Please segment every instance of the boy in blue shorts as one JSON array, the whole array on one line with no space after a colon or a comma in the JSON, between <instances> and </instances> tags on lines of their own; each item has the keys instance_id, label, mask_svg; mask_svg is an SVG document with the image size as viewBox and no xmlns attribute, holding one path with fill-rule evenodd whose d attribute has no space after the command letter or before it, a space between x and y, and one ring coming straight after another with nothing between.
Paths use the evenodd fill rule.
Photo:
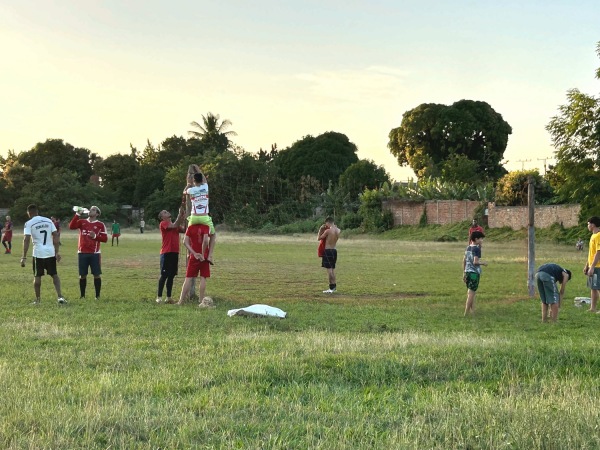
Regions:
<instances>
[{"instance_id":1,"label":"boy in blue shorts","mask_svg":"<svg viewBox=\"0 0 600 450\"><path fill-rule=\"evenodd\" d=\"M548 311L550 311L550 319L555 323L557 319L560 306L564 295L566 283L571 279L572 273L568 270L563 268L557 264L552 263L548 263L539 267L535 275L538 289L542 304L542 322L547 322L548 316ZM556 282L561 284L560 292L557 289Z\"/></svg>"},{"instance_id":2,"label":"boy in blue shorts","mask_svg":"<svg viewBox=\"0 0 600 450\"><path fill-rule=\"evenodd\" d=\"M474 314L474 304L481 274L481 266L487 266L487 263L481 260L481 245L485 236L483 232L479 231L473 231L470 235L468 248L467 246L463 260L463 280L467 286L467 298L465 306L465 317L469 314Z\"/></svg>"}]
</instances>

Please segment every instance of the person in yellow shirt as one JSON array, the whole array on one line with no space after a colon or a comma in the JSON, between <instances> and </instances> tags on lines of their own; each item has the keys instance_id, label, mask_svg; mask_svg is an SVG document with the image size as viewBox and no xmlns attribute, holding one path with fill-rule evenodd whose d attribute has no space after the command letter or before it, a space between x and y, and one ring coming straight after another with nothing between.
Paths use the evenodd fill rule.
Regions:
<instances>
[{"instance_id":1,"label":"person in yellow shirt","mask_svg":"<svg viewBox=\"0 0 600 450\"><path fill-rule=\"evenodd\" d=\"M597 312L597 304L600 293L600 217L596 216L593 216L588 219L587 224L588 230L593 233L590 239L588 257L584 270L584 274L589 278L587 283L591 290L591 303L589 312Z\"/></svg>"}]
</instances>

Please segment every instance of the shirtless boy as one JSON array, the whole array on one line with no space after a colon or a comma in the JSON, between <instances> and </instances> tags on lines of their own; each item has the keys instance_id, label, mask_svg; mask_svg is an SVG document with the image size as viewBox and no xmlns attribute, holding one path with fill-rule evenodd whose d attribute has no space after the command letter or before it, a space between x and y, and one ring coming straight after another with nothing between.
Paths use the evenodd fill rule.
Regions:
<instances>
[{"instance_id":1,"label":"shirtless boy","mask_svg":"<svg viewBox=\"0 0 600 450\"><path fill-rule=\"evenodd\" d=\"M325 222L326 227L321 227L318 234L318 240L325 241L325 249L322 258L322 267L327 269L329 284L329 289L323 291L323 293L330 294L336 292L336 279L335 270L337 259L337 254L336 245L340 235L341 231L335 224L332 217L328 217Z\"/></svg>"}]
</instances>

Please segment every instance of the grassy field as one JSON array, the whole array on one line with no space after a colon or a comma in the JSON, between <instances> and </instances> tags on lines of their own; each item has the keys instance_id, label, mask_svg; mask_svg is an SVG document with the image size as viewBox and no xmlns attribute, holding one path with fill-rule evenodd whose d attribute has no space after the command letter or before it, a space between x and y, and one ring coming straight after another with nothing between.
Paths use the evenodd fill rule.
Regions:
<instances>
[{"instance_id":1,"label":"grassy field","mask_svg":"<svg viewBox=\"0 0 600 450\"><path fill-rule=\"evenodd\" d=\"M599 317L573 305L574 296L589 296L582 271L586 256L569 246L542 244L536 249L537 264L556 261L574 272L557 324L541 324L539 300L527 296L526 242L484 242L484 257L491 264L484 271L476 303L476 317L463 318L465 287L462 283L462 255L466 243L412 242L363 238L342 239L339 244L338 293L328 296L320 292L328 287L325 270L320 268L314 236L264 237L221 233L206 294L215 299L216 309L201 309L191 303L182 307L155 304L160 235L154 233L124 233L119 247L103 244L103 299L79 300L76 260L76 234L64 234L59 272L69 305L58 307L50 278L43 277L42 304L34 307L31 269L18 267L22 237L16 236L13 255L0 255L0 340L0 449L164 449L187 448L259 449L502 449L600 449L600 359L597 353ZM256 303L273 305L289 313L285 320L226 317L227 310ZM182 269L174 287L178 296L182 281Z\"/></svg>"}]
</instances>

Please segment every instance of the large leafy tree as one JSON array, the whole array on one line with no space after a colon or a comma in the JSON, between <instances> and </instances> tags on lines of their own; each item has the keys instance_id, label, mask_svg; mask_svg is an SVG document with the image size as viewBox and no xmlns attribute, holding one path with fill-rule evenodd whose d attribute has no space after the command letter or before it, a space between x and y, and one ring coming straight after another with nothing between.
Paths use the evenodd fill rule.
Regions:
<instances>
[{"instance_id":1,"label":"large leafy tree","mask_svg":"<svg viewBox=\"0 0 600 450\"><path fill-rule=\"evenodd\" d=\"M31 150L18 154L18 162L35 170L45 166L58 167L64 168L77 174L77 179L80 184L86 184L94 172L94 164L101 159L96 154L85 148L78 148L60 139L49 139L44 142L36 144Z\"/></svg>"},{"instance_id":2,"label":"large leafy tree","mask_svg":"<svg viewBox=\"0 0 600 450\"><path fill-rule=\"evenodd\" d=\"M104 189L112 192L114 198L114 202L120 205L127 204L133 204L134 196L138 175L139 167L139 163L133 154L126 155L120 154L113 154L97 164L96 171L101 178Z\"/></svg>"},{"instance_id":3,"label":"large leafy tree","mask_svg":"<svg viewBox=\"0 0 600 450\"><path fill-rule=\"evenodd\" d=\"M279 152L276 156L274 161L280 170L281 176L294 182L300 181L304 177L309 176L319 181L322 187L328 186L330 180L336 183L340 176L349 166L358 161L356 145L350 141L346 135L335 132L327 132L315 137L307 136L296 142L290 147Z\"/></svg>"},{"instance_id":4,"label":"large leafy tree","mask_svg":"<svg viewBox=\"0 0 600 450\"><path fill-rule=\"evenodd\" d=\"M560 106L557 115L552 118L546 127L552 138L556 151L556 164L549 175L551 181L561 201L581 203L582 207L582 215L600 215L600 96L589 95L581 92L577 89L572 89L567 92L567 104ZM597 53L600 58L600 41L597 45ZM600 67L596 73L596 78L600 80Z\"/></svg>"},{"instance_id":5,"label":"large leafy tree","mask_svg":"<svg viewBox=\"0 0 600 450\"><path fill-rule=\"evenodd\" d=\"M7 207L11 206L18 197L24 188L31 179L33 170L29 166L25 166L18 161L18 156L12 149L8 154L6 158L0 158L1 179L0 201L0 205Z\"/></svg>"},{"instance_id":6,"label":"large leafy tree","mask_svg":"<svg viewBox=\"0 0 600 450\"><path fill-rule=\"evenodd\" d=\"M353 201L358 201L358 195L366 189L377 189L381 187L384 182L390 183L390 177L382 166L377 166L373 161L367 160L360 160L347 168L339 177L339 188Z\"/></svg>"},{"instance_id":7,"label":"large leafy tree","mask_svg":"<svg viewBox=\"0 0 600 450\"><path fill-rule=\"evenodd\" d=\"M116 205L105 194L102 188L90 183L83 185L78 182L78 177L76 173L64 168L48 166L44 166L33 172L11 209L11 215L20 220L26 220L26 211L27 205L33 203L37 205L45 216L53 215L57 217L70 217L72 213L72 206L76 204L90 205L95 204L100 207L105 217L116 209Z\"/></svg>"},{"instance_id":8,"label":"large leafy tree","mask_svg":"<svg viewBox=\"0 0 600 450\"><path fill-rule=\"evenodd\" d=\"M186 139L180 136L173 136L164 140L161 144L158 159L159 163L167 167L172 167L179 164L182 159L189 157L195 157L197 158L204 154L206 150L209 150L206 145L199 140L195 138Z\"/></svg>"},{"instance_id":9,"label":"large leafy tree","mask_svg":"<svg viewBox=\"0 0 600 450\"><path fill-rule=\"evenodd\" d=\"M506 173L501 163L508 141L508 137L512 132L510 125L488 103L480 101L461 100L449 106L441 104L422 104L404 113L400 127L392 129L389 134L388 147L401 166L410 166L419 179L434 177L440 177L449 181L495 181ZM475 171L476 179L471 175L466 180L456 179L467 171Z\"/></svg>"},{"instance_id":10,"label":"large leafy tree","mask_svg":"<svg viewBox=\"0 0 600 450\"><path fill-rule=\"evenodd\" d=\"M188 131L191 137L198 139L205 145L207 149L214 151L217 153L222 153L229 149L231 143L229 137L238 135L233 131L228 129L232 124L230 120L226 119L221 120L219 114L214 114L209 111L206 116L202 115L202 124L194 121L189 124L196 129Z\"/></svg>"}]
</instances>

